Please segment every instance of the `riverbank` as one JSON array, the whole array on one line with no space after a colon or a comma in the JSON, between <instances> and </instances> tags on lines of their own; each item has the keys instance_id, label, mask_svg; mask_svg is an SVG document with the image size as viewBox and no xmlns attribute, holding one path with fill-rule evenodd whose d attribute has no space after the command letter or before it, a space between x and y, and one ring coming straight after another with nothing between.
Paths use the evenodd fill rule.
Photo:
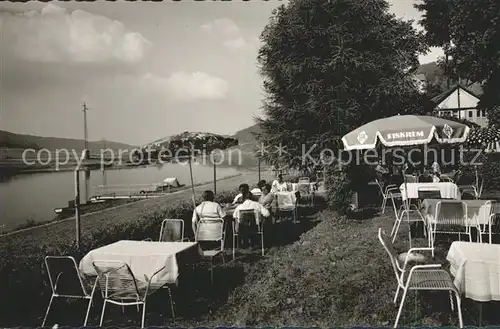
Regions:
<instances>
[{"instance_id":1,"label":"riverbank","mask_svg":"<svg viewBox=\"0 0 500 329\"><path fill-rule=\"evenodd\" d=\"M75 244L75 221L70 219L54 223L32 228L6 235L0 237L0 290L5 298L0 298L0 319L5 320L0 325L10 326L24 324L32 326L39 321L31 322L32 316L39 316L39 306L46 305L47 297L46 273L41 272L44 257L48 255L71 255L78 259L91 250L119 240L142 240L146 238L157 239L162 220L166 218L179 218L185 221L186 234L191 235L190 224L193 208L190 188L160 198L148 199L90 214L81 217L81 237L79 249ZM217 185L217 202L231 202L237 192L238 184L247 183L254 186L257 182L258 177L256 172L247 172L239 176L219 181ZM212 183L195 187L198 203L203 190L213 189ZM264 174L262 179L272 179ZM26 303L26 298L30 299L30 303Z\"/></svg>"},{"instance_id":2,"label":"riverbank","mask_svg":"<svg viewBox=\"0 0 500 329\"><path fill-rule=\"evenodd\" d=\"M191 199L191 187L189 186L181 190L158 198L146 199L127 204L122 205L112 208L108 208L98 212L85 214L81 216L81 226L82 232L89 230L88 234L103 228L107 222L119 223L121 217L139 217L143 216L145 212L153 212L161 208L165 205L187 200ZM37 239L46 239L47 235L51 235L70 236L72 240L74 236L74 216L63 220L29 228L18 231L0 235L0 249L7 244L13 243L24 249L27 245L36 246L38 242L45 244L47 241L40 241ZM232 190L236 190L240 184L247 183L250 185L256 185L258 178L256 172L249 172L222 179L217 181L217 191ZM204 189L213 189L213 182L206 182L195 185L195 192L199 198ZM274 179L269 173L262 173L262 179ZM28 237L30 238L22 241L17 241L19 237Z\"/></svg>"},{"instance_id":3,"label":"riverbank","mask_svg":"<svg viewBox=\"0 0 500 329\"><path fill-rule=\"evenodd\" d=\"M125 206L130 206L135 203L139 203L156 199L160 199L164 201L175 195L174 201L180 200L178 194L182 192L185 192L190 195L191 193L191 185L186 185L168 194L149 199L133 200L119 200L115 202L112 202L98 210L88 213L81 214L81 219L91 216L97 216L104 212L119 209ZM7 236L25 232L29 232L29 231L42 226L50 227L59 223L66 221L74 220L75 216L71 216L63 218L57 217L53 220L42 222L27 221L10 231L0 233L0 246L1 244L1 238ZM225 186L225 181L235 179L246 174L240 172L240 174L224 177L217 180L217 187L219 190L219 185ZM195 191L201 192L197 189L206 188L213 188L213 181L200 182L202 183L195 184ZM255 184L253 181L248 184ZM249 172L247 175L254 174ZM184 198L187 195L182 194Z\"/></svg>"}]
</instances>

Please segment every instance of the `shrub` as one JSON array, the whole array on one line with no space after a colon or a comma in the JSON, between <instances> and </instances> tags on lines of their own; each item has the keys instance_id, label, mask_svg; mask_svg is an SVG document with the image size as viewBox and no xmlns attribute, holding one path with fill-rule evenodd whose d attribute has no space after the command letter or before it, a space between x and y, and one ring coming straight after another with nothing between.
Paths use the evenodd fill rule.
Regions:
<instances>
[{"instance_id":1,"label":"shrub","mask_svg":"<svg viewBox=\"0 0 500 329\"><path fill-rule=\"evenodd\" d=\"M346 168L336 167L329 167L327 170L327 174L325 178L325 185L327 193L327 202L329 207L343 215L347 214L349 207L352 194L352 182L348 176Z\"/></svg>"},{"instance_id":2,"label":"shrub","mask_svg":"<svg viewBox=\"0 0 500 329\"><path fill-rule=\"evenodd\" d=\"M496 153L487 154L485 153L481 154L477 159L476 154L473 152L464 154L464 160L459 169L462 171L462 176L459 182L462 185L474 184L475 180L475 166L468 164L472 162L482 164L478 166L478 175L484 179L484 189L493 190L500 190L500 154Z\"/></svg>"}]
</instances>

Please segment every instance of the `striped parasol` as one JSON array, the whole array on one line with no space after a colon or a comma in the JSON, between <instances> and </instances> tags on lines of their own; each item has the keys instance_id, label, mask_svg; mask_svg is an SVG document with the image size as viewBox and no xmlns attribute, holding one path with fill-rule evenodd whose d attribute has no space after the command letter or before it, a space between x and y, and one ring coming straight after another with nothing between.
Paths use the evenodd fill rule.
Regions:
<instances>
[{"instance_id":1,"label":"striped parasol","mask_svg":"<svg viewBox=\"0 0 500 329\"><path fill-rule=\"evenodd\" d=\"M484 128L474 128L470 130L468 137L465 143L466 147L480 147L486 152L500 152L500 129L495 127L486 127Z\"/></svg>"},{"instance_id":2,"label":"striped parasol","mask_svg":"<svg viewBox=\"0 0 500 329\"><path fill-rule=\"evenodd\" d=\"M216 149L223 150L232 146L238 145L238 140L234 138L206 132L186 132L188 131L172 136L168 140L168 147L176 149L182 148L190 151L190 153L194 150L204 150L211 151ZM194 181L192 167L192 154L189 154L188 157L188 161L190 172L192 195L193 193L193 203L195 202L196 194L195 196ZM214 160L214 191L215 193L216 181L216 165Z\"/></svg>"}]
</instances>

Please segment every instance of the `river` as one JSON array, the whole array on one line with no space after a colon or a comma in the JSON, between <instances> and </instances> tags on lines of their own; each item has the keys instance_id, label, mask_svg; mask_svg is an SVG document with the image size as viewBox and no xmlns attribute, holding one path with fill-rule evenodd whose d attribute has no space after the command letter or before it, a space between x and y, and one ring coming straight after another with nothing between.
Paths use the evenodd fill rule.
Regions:
<instances>
[{"instance_id":1,"label":"river","mask_svg":"<svg viewBox=\"0 0 500 329\"><path fill-rule=\"evenodd\" d=\"M14 176L0 182L0 232L11 230L17 226L24 223L28 220L43 221L54 219L55 215L54 208L65 207L70 199L74 199L74 172L60 172L25 174ZM190 185L189 167L185 164L172 164L168 163L162 165L105 171L106 183L110 185L148 184L161 182L168 177L176 177L181 184ZM213 167L200 164L193 164L193 174L195 184L213 180ZM101 171L97 170L91 172L89 197L95 195L96 187L103 183L103 175ZM217 167L217 177L221 178L241 173L237 167L221 167ZM81 184L80 189L81 201L85 194L84 190L85 186L84 173L81 173L80 180Z\"/></svg>"}]
</instances>

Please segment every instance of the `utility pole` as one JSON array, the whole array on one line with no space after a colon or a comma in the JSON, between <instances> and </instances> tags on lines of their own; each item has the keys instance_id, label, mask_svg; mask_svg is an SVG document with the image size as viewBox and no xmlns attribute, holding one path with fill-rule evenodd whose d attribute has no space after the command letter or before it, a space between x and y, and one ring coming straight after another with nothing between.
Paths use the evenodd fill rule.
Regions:
<instances>
[{"instance_id":1,"label":"utility pole","mask_svg":"<svg viewBox=\"0 0 500 329\"><path fill-rule=\"evenodd\" d=\"M85 154L85 159L88 159L88 137L87 118L87 111L88 109L85 102L84 101L82 112L83 110L84 116L84 148L86 153Z\"/></svg>"},{"instance_id":2,"label":"utility pole","mask_svg":"<svg viewBox=\"0 0 500 329\"><path fill-rule=\"evenodd\" d=\"M106 176L105 167L103 163L101 163L102 168L103 180L102 182L103 188L104 189L107 183L106 180ZM106 141L107 140L103 139L103 149L106 150ZM103 161L103 159L100 160Z\"/></svg>"},{"instance_id":3,"label":"utility pole","mask_svg":"<svg viewBox=\"0 0 500 329\"><path fill-rule=\"evenodd\" d=\"M83 110L84 116L84 147L85 153L84 160L89 160L90 156L90 152L88 148L88 136L87 117L87 113L88 109L85 102L84 101L82 112ZM90 171L89 169L85 169L85 203L87 203L89 199L88 195L89 185Z\"/></svg>"}]
</instances>

